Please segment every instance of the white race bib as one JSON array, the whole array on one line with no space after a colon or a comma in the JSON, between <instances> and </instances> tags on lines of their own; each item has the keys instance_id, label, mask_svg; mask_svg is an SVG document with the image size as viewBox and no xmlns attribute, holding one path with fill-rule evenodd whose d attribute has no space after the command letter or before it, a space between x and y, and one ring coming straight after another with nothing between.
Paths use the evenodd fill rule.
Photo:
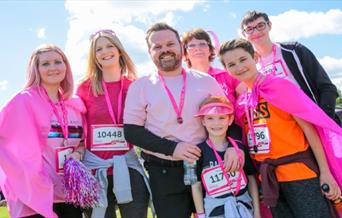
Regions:
<instances>
[{"instance_id":1,"label":"white race bib","mask_svg":"<svg viewBox=\"0 0 342 218\"><path fill-rule=\"evenodd\" d=\"M64 164L67 159L68 155L69 155L74 152L75 148L74 146L68 146L66 147L57 147L55 151L56 157L56 172L59 174L63 174L64 168Z\"/></svg>"},{"instance_id":2,"label":"white race bib","mask_svg":"<svg viewBox=\"0 0 342 218\"><path fill-rule=\"evenodd\" d=\"M283 61L279 60L276 61L267 65L262 69L261 68L262 73L266 75L269 74L273 74L273 75L281 78L285 78L289 75L288 74L285 67L283 63Z\"/></svg>"},{"instance_id":3,"label":"white race bib","mask_svg":"<svg viewBox=\"0 0 342 218\"><path fill-rule=\"evenodd\" d=\"M237 185L237 181L239 177L240 172L239 171L228 173L227 176L228 177L224 176L223 172L220 166L215 166L203 170L201 176L203 185L208 195L212 197L218 197L224 195L228 193L236 192ZM241 179L240 190L246 187L246 178L244 174L239 178Z\"/></svg>"},{"instance_id":4,"label":"white race bib","mask_svg":"<svg viewBox=\"0 0 342 218\"><path fill-rule=\"evenodd\" d=\"M252 154L262 154L269 153L270 149L270 138L269 131L268 127L264 124L260 125L254 125L254 130L256 142L256 145L254 145L251 135L251 130L248 131L247 137L249 149L249 152Z\"/></svg>"},{"instance_id":5,"label":"white race bib","mask_svg":"<svg viewBox=\"0 0 342 218\"><path fill-rule=\"evenodd\" d=\"M129 146L125 139L124 134L123 125L121 124L104 124L102 125L92 125L91 127L92 133L92 141L91 150L94 151L103 151L124 150L129 150Z\"/></svg>"}]
</instances>

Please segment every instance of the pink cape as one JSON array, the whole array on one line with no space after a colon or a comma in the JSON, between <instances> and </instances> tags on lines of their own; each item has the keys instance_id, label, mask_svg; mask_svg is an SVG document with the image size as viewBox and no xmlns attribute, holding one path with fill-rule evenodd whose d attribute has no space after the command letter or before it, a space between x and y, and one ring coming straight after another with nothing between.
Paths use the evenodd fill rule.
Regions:
<instances>
[{"instance_id":1,"label":"pink cape","mask_svg":"<svg viewBox=\"0 0 342 218\"><path fill-rule=\"evenodd\" d=\"M236 99L236 97L235 90L238 85L241 82L234 78L226 71L218 68L210 67L208 73L210 76L214 77L217 82L218 82L220 86L223 90L226 96L234 106Z\"/></svg>"},{"instance_id":2,"label":"pink cape","mask_svg":"<svg viewBox=\"0 0 342 218\"><path fill-rule=\"evenodd\" d=\"M5 195L10 211L11 217L14 217L11 212L11 205L19 201L42 216L52 218L57 217L52 208L53 204L53 185L43 167L42 148L47 145L47 138L50 127L50 123L52 112L51 108L47 101L40 95L37 88L28 88L19 93L8 103L4 107L0 113L0 182L1 188ZM80 99L66 100L66 104L73 107L81 112L85 112L84 105Z\"/></svg>"},{"instance_id":3,"label":"pink cape","mask_svg":"<svg viewBox=\"0 0 342 218\"><path fill-rule=\"evenodd\" d=\"M319 135L330 169L341 190L342 188L342 173L341 169L342 165L342 129L329 117L310 99L305 94L305 93L292 83L290 81L275 77L271 75L266 75L257 82L255 82L252 92L252 102L248 103L256 105L259 95L268 102L286 112L302 119L312 124L316 129ZM236 113L236 117L241 123L244 112L243 102L241 102L242 97L240 97L236 105L237 108Z\"/></svg>"}]
</instances>

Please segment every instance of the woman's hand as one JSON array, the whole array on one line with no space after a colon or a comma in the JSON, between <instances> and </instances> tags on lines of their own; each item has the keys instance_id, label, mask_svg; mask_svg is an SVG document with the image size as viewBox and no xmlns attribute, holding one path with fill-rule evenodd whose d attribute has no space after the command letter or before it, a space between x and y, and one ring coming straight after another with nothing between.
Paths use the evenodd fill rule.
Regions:
<instances>
[{"instance_id":1,"label":"woman's hand","mask_svg":"<svg viewBox=\"0 0 342 218\"><path fill-rule=\"evenodd\" d=\"M77 150L75 151L68 156L67 158L72 158L80 161L83 160L84 154L85 153L79 150Z\"/></svg>"}]
</instances>

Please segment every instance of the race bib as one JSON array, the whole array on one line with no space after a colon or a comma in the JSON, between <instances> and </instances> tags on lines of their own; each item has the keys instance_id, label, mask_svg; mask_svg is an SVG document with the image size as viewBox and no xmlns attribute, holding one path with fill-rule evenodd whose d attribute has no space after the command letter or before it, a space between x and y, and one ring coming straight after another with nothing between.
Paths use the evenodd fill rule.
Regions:
<instances>
[{"instance_id":1,"label":"race bib","mask_svg":"<svg viewBox=\"0 0 342 218\"><path fill-rule=\"evenodd\" d=\"M283 61L279 60L276 61L267 65L262 69L261 68L262 73L266 75L269 74L273 74L273 75L281 78L285 78L289 75L288 74L285 67L283 63Z\"/></svg>"},{"instance_id":2,"label":"race bib","mask_svg":"<svg viewBox=\"0 0 342 218\"><path fill-rule=\"evenodd\" d=\"M236 192L237 185L240 172L239 171L228 173L227 176L224 176L223 172L220 166L214 166L216 167L211 167L203 170L201 176L203 185L208 195L212 197L218 197L229 193ZM241 182L240 186L240 190L246 187L246 178L243 172L241 171L243 174L240 178Z\"/></svg>"},{"instance_id":3,"label":"race bib","mask_svg":"<svg viewBox=\"0 0 342 218\"><path fill-rule=\"evenodd\" d=\"M254 131L255 135L256 145L254 145L251 134L251 130L248 131L247 137L249 149L249 152L252 154L262 154L269 153L270 149L270 137L268 127L264 124L260 125L254 125Z\"/></svg>"},{"instance_id":4,"label":"race bib","mask_svg":"<svg viewBox=\"0 0 342 218\"><path fill-rule=\"evenodd\" d=\"M111 124L109 125L106 124L102 125L92 125L91 129L92 131L91 150L94 151L104 151L125 150L129 150L129 146L125 139L124 134L123 125L121 124Z\"/></svg>"},{"instance_id":5,"label":"race bib","mask_svg":"<svg viewBox=\"0 0 342 218\"><path fill-rule=\"evenodd\" d=\"M67 159L68 155L69 155L74 152L75 148L74 146L69 146L67 147L57 147L55 151L56 161L56 172L59 174L63 174L64 168L64 164Z\"/></svg>"}]
</instances>

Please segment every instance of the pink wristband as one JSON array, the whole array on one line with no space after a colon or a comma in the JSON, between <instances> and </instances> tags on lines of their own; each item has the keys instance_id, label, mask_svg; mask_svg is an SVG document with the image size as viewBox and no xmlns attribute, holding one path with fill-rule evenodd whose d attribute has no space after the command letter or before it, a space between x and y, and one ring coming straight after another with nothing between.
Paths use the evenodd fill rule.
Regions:
<instances>
[{"instance_id":1,"label":"pink wristband","mask_svg":"<svg viewBox=\"0 0 342 218\"><path fill-rule=\"evenodd\" d=\"M195 213L195 218L205 218L205 213Z\"/></svg>"}]
</instances>

